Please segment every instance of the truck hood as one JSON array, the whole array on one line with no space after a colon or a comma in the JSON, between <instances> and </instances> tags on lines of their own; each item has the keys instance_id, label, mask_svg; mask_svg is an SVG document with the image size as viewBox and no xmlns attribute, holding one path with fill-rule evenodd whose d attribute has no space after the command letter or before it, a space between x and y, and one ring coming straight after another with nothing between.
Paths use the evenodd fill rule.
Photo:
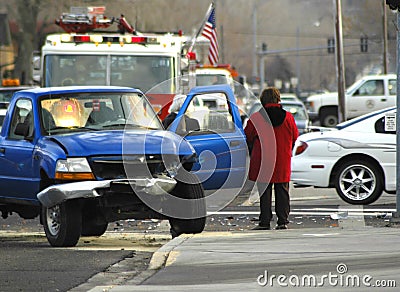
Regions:
<instances>
[{"instance_id":1,"label":"truck hood","mask_svg":"<svg viewBox=\"0 0 400 292\"><path fill-rule=\"evenodd\" d=\"M171 154L190 155L196 152L192 146L183 138L169 131L157 130L142 130L116 131L83 132L60 135L56 135L46 138L60 145L64 150L67 156L74 157L84 156L107 155L136 154Z\"/></svg>"},{"instance_id":2,"label":"truck hood","mask_svg":"<svg viewBox=\"0 0 400 292\"><path fill-rule=\"evenodd\" d=\"M325 93L312 95L307 98L307 102L315 101L318 100L322 100L336 98L336 100L338 96L338 92L327 92L329 93Z\"/></svg>"}]
</instances>

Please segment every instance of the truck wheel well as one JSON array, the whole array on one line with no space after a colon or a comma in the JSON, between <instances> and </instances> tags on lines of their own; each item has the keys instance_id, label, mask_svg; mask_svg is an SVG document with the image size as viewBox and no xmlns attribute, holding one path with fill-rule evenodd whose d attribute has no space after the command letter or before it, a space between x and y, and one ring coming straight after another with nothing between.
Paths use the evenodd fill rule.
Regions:
<instances>
[{"instance_id":1,"label":"truck wheel well","mask_svg":"<svg viewBox=\"0 0 400 292\"><path fill-rule=\"evenodd\" d=\"M331 105L327 106L322 106L319 110L319 114L323 113L327 111L331 111L336 110L336 111L338 110L338 106L334 105Z\"/></svg>"},{"instance_id":2,"label":"truck wheel well","mask_svg":"<svg viewBox=\"0 0 400 292\"><path fill-rule=\"evenodd\" d=\"M40 190L42 190L53 184L54 184L54 180L50 179L48 175L47 174L44 169L41 169L40 172Z\"/></svg>"},{"instance_id":3,"label":"truck wheel well","mask_svg":"<svg viewBox=\"0 0 400 292\"><path fill-rule=\"evenodd\" d=\"M379 172L382 177L383 181L385 181L385 177L384 172L379 162L372 157L364 154L352 154L347 156L346 156L337 161L331 172L329 180L329 187L334 187L334 181L338 170L341 165L345 162L352 160L364 160L368 161L376 166L379 171Z\"/></svg>"},{"instance_id":4,"label":"truck wheel well","mask_svg":"<svg viewBox=\"0 0 400 292\"><path fill-rule=\"evenodd\" d=\"M324 106L320 108L319 113L319 118L321 126L330 127L332 127L336 125L338 120L338 106L332 105L330 106Z\"/></svg>"}]
</instances>

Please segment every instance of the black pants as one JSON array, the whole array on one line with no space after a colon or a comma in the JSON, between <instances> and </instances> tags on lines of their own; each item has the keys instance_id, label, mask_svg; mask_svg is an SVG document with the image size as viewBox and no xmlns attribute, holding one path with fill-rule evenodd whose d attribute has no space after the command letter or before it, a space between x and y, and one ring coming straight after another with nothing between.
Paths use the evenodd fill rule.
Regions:
<instances>
[{"instance_id":1,"label":"black pants","mask_svg":"<svg viewBox=\"0 0 400 292\"><path fill-rule=\"evenodd\" d=\"M274 187L275 199L275 211L278 219L277 224L280 225L288 224L289 222L288 218L290 211L289 185L289 183L269 183L271 184L257 182L257 185L260 196L260 226L267 226L269 225L273 215L272 212L272 186Z\"/></svg>"}]
</instances>

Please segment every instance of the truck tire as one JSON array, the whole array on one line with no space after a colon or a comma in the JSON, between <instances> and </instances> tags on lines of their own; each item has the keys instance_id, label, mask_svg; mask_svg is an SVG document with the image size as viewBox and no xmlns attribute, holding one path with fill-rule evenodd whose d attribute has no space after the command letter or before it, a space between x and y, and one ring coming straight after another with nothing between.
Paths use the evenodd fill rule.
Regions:
<instances>
[{"instance_id":1,"label":"truck tire","mask_svg":"<svg viewBox=\"0 0 400 292\"><path fill-rule=\"evenodd\" d=\"M375 202L381 195L383 191L383 178L381 172L375 164L367 160L363 160L350 160L343 163L338 169L335 180L335 187L338 194L345 202L356 205L366 205Z\"/></svg>"},{"instance_id":2,"label":"truck tire","mask_svg":"<svg viewBox=\"0 0 400 292\"><path fill-rule=\"evenodd\" d=\"M333 107L329 108L325 108L321 109L320 116L320 122L321 126L326 127L333 127L337 125L338 123L338 112L337 114L338 109L336 108L331 108Z\"/></svg>"},{"instance_id":3,"label":"truck tire","mask_svg":"<svg viewBox=\"0 0 400 292\"><path fill-rule=\"evenodd\" d=\"M99 236L103 235L106 231L108 227L108 223L99 224L95 224L93 221L89 221L83 220L82 223L82 230L81 235L84 236Z\"/></svg>"},{"instance_id":4,"label":"truck tire","mask_svg":"<svg viewBox=\"0 0 400 292\"><path fill-rule=\"evenodd\" d=\"M51 246L56 247L70 247L75 246L78 242L81 234L82 224L82 219L79 202L73 200L67 201L49 208L42 206L42 221L47 239Z\"/></svg>"},{"instance_id":5,"label":"truck tire","mask_svg":"<svg viewBox=\"0 0 400 292\"><path fill-rule=\"evenodd\" d=\"M191 213L193 217L189 219L171 218L169 220L171 227L171 233L173 237L178 236L183 233L190 234L200 233L204 230L206 219L206 208L204 196L204 190L196 175L182 170L178 176L180 178L177 184L171 193L173 195L180 198L191 199L195 200L191 205Z\"/></svg>"}]
</instances>

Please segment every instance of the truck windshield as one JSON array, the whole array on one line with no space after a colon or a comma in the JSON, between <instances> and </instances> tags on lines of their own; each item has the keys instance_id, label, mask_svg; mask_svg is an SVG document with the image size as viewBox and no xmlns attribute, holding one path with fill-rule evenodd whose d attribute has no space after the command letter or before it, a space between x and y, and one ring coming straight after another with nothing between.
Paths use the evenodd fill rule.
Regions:
<instances>
[{"instance_id":1,"label":"truck windshield","mask_svg":"<svg viewBox=\"0 0 400 292\"><path fill-rule=\"evenodd\" d=\"M166 85L172 93L175 90L173 82L176 76L174 76L174 61L172 57L168 56L143 56L121 55L46 55L44 61L44 87L78 85L106 85L127 86L137 88L145 92L158 84L169 80L170 84Z\"/></svg>"},{"instance_id":2,"label":"truck windshield","mask_svg":"<svg viewBox=\"0 0 400 292\"><path fill-rule=\"evenodd\" d=\"M41 125L43 132L48 135L60 134L81 131L95 130L138 129L162 129L162 126L152 107L143 96L135 93L74 93L46 96L40 100Z\"/></svg>"},{"instance_id":3,"label":"truck windshield","mask_svg":"<svg viewBox=\"0 0 400 292\"><path fill-rule=\"evenodd\" d=\"M220 84L228 84L228 81L225 75L217 74L198 74L197 72L196 77L196 85L201 86L211 85Z\"/></svg>"}]
</instances>

